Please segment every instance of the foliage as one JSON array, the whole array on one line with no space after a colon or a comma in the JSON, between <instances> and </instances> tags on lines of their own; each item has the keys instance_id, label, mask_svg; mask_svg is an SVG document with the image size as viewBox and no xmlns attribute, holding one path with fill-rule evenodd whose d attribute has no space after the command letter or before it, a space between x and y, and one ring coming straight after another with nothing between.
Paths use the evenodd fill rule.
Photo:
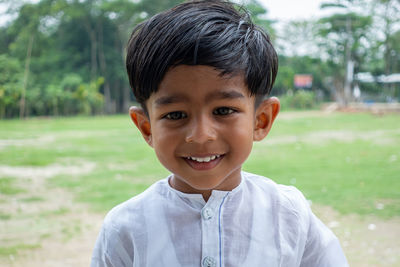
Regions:
<instances>
[{"instance_id":1,"label":"foliage","mask_svg":"<svg viewBox=\"0 0 400 267\"><path fill-rule=\"evenodd\" d=\"M183 0L141 0L137 1L125 0L54 0L22 1L0 0L2 4L9 7L6 14L12 18L0 28L0 68L2 75L0 79L0 118L10 118L24 113L29 116L44 115L65 115L111 113L126 112L134 98L131 92L124 67L126 43L134 26L153 15L181 2ZM333 0L321 6L333 10L332 14L317 21L313 20L290 21L281 26L282 30L277 30L277 23L269 18L268 10L262 6L258 0L241 1L255 22L266 30L272 36L272 40L280 55L280 66L273 93L283 95L293 88L293 78L295 74L313 74L313 91L322 91L325 99L337 98L344 94L346 67L350 61L355 63L354 72L371 72L374 76L400 72L400 3L396 0ZM371 94L383 94L397 100L400 96L400 84L383 85L379 84L360 84L361 91ZM61 84L74 76L79 78L79 84L72 90Z\"/></svg>"},{"instance_id":2,"label":"foliage","mask_svg":"<svg viewBox=\"0 0 400 267\"><path fill-rule=\"evenodd\" d=\"M266 15L268 15L268 10L263 7L257 0L249 0L245 5L246 10L249 12L255 24L261 26L269 35L272 40L275 40L276 36L276 33L273 27L274 21L271 20L266 18Z\"/></svg>"},{"instance_id":3,"label":"foliage","mask_svg":"<svg viewBox=\"0 0 400 267\"><path fill-rule=\"evenodd\" d=\"M293 20L285 23L278 39L277 45L280 56L280 67L274 91L283 94L293 88L293 75L298 74L313 74L313 90L322 90L325 99L335 100L342 103L347 103L352 100L351 90L356 84L354 74L361 72L369 72L376 76L383 74L399 73L400 52L399 41L396 36L400 23L400 2L396 0L332 0L322 4L321 9L330 9L330 14L316 21L312 19L306 20ZM364 96L372 95L377 99L393 99L399 101L400 87L399 83L387 84L357 82ZM353 72L351 67L354 63Z\"/></svg>"},{"instance_id":4,"label":"foliage","mask_svg":"<svg viewBox=\"0 0 400 267\"><path fill-rule=\"evenodd\" d=\"M283 110L293 109L302 110L308 109L315 108L317 103L315 99L316 99L315 94L314 92L302 90L297 90L293 93L292 91L288 91L286 95L284 95L280 96L281 108Z\"/></svg>"},{"instance_id":5,"label":"foliage","mask_svg":"<svg viewBox=\"0 0 400 267\"><path fill-rule=\"evenodd\" d=\"M336 66L335 79L339 81L334 87L336 92L336 100L343 105L347 105L351 100L351 92L353 76L354 71L359 72L362 67L369 48L368 39L367 35L370 29L372 22L372 16L362 14L358 9L366 2L358 0L357 1L349 0L339 0L337 1L324 3L320 6L323 8L333 8L340 9L342 13L337 13L320 19L318 34L320 37L320 46L329 56L331 63Z\"/></svg>"},{"instance_id":6,"label":"foliage","mask_svg":"<svg viewBox=\"0 0 400 267\"><path fill-rule=\"evenodd\" d=\"M374 70L386 74L400 72L400 47L399 43L400 39L400 30L398 25L400 24L400 1L394 0L378 0L373 2L373 7L374 11L373 15L374 25L374 32L380 32L379 36L372 36L373 44L373 52L371 55L371 62L374 68L376 63L382 65Z\"/></svg>"},{"instance_id":7,"label":"foliage","mask_svg":"<svg viewBox=\"0 0 400 267\"><path fill-rule=\"evenodd\" d=\"M315 56L318 51L317 42L317 31L318 25L315 20L292 20L284 23L276 46L279 54L284 55L287 57L311 56Z\"/></svg>"},{"instance_id":8,"label":"foliage","mask_svg":"<svg viewBox=\"0 0 400 267\"><path fill-rule=\"evenodd\" d=\"M127 16L130 12L138 15L140 11L136 4L126 0L110 1L91 0L83 1L49 0L42 0L36 3L20 3L10 2L17 17L5 27L0 29L0 36L7 37L1 40L0 49L4 54L16 59L22 67L27 62L23 76L27 77L26 92L26 109L27 115L57 115L96 114L106 112L118 112L123 105L127 106L131 98L124 69L124 45L128 35L125 28L132 28L139 20L139 15ZM13 107L2 105L4 111L2 117L12 117L18 114L19 103L22 96L20 92L17 99L13 99ZM62 84L69 75L74 75L80 79L79 85L72 89L65 88ZM32 55L27 56L27 44L29 40L33 40ZM18 90L22 91L23 86L20 82ZM124 39L119 35L125 35Z\"/></svg>"},{"instance_id":9,"label":"foliage","mask_svg":"<svg viewBox=\"0 0 400 267\"><path fill-rule=\"evenodd\" d=\"M372 22L372 18L369 16L361 16L355 13L348 13L346 14L335 14L331 16L323 18L319 21L320 25L319 34L322 37L320 45L325 47L327 53L331 56L332 60L337 60L336 64L344 64L346 47L349 46L351 59L356 61L360 66L365 55L362 54L366 52L363 41L367 36L367 32Z\"/></svg>"},{"instance_id":10,"label":"foliage","mask_svg":"<svg viewBox=\"0 0 400 267\"><path fill-rule=\"evenodd\" d=\"M294 88L294 77L296 73L296 71L293 66L292 66L288 64L281 64L279 68L277 77L276 78L272 93L274 95L281 95Z\"/></svg>"},{"instance_id":11,"label":"foliage","mask_svg":"<svg viewBox=\"0 0 400 267\"><path fill-rule=\"evenodd\" d=\"M13 113L18 112L18 105L21 95L22 82L22 78L21 67L18 59L2 54L0 57L0 114L0 118L8 116L12 116Z\"/></svg>"},{"instance_id":12,"label":"foliage","mask_svg":"<svg viewBox=\"0 0 400 267\"><path fill-rule=\"evenodd\" d=\"M125 56L125 46L132 30L135 25L152 15L182 2L182 0L155 1L151 0L134 1L124 0L88 0L78 1L56 0L42 0L35 3L5 1L10 6L8 13L17 17L0 29L0 53L5 57L13 59L8 64L0 62L2 69L13 69L18 64L18 71L11 71L13 77L9 77L0 81L0 117L13 117L19 115L20 103L25 102L26 115L64 115L126 112L133 98L127 79L124 66ZM267 12L258 2L254 0L248 5L258 23L272 31L268 20L261 17ZM71 79L79 83L72 88L63 84ZM32 41L32 52L28 53L28 44ZM26 84L22 83L25 77Z\"/></svg>"},{"instance_id":13,"label":"foliage","mask_svg":"<svg viewBox=\"0 0 400 267\"><path fill-rule=\"evenodd\" d=\"M279 56L279 64L280 64L277 78L273 89L272 94L277 95L284 95L288 92L294 90L294 78L295 74L311 74L313 78L312 91L320 91L323 95L325 99L329 99L330 91L331 90L330 85L325 82L325 77L330 75L334 73L334 69L329 63L317 58L306 55L302 56L295 56L289 57L283 56Z\"/></svg>"}]
</instances>

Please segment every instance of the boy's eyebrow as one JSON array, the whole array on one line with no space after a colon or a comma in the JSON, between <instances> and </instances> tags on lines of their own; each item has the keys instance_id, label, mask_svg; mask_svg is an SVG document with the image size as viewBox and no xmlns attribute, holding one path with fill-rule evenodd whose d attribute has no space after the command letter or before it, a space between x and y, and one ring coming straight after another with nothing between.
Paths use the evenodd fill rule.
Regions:
<instances>
[{"instance_id":1,"label":"boy's eyebrow","mask_svg":"<svg viewBox=\"0 0 400 267\"><path fill-rule=\"evenodd\" d=\"M244 95L241 93L237 91L233 90L229 91L219 91L213 92L207 95L205 101L206 99L206 102L216 99L231 99L244 98Z\"/></svg>"},{"instance_id":2,"label":"boy's eyebrow","mask_svg":"<svg viewBox=\"0 0 400 267\"><path fill-rule=\"evenodd\" d=\"M163 106L174 103L183 102L187 100L187 98L183 95L178 94L176 95L164 96L157 99L155 101L156 106Z\"/></svg>"}]
</instances>

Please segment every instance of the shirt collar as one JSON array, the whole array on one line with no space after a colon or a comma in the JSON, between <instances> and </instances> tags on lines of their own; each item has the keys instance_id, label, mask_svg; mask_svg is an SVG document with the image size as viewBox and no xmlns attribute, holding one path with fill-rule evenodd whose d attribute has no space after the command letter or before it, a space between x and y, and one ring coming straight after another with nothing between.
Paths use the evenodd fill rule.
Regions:
<instances>
[{"instance_id":1,"label":"shirt collar","mask_svg":"<svg viewBox=\"0 0 400 267\"><path fill-rule=\"evenodd\" d=\"M167 177L166 181L166 185L170 191L189 202L198 207L201 208L207 204L203 198L204 197L200 194L192 193L186 193L179 191L175 189L170 185L169 181L172 176L172 174ZM239 185L232 190L230 191L212 190L210 198L208 201L218 201L223 199L227 194L232 195L241 190L246 176L244 172L241 172L241 180Z\"/></svg>"}]
</instances>

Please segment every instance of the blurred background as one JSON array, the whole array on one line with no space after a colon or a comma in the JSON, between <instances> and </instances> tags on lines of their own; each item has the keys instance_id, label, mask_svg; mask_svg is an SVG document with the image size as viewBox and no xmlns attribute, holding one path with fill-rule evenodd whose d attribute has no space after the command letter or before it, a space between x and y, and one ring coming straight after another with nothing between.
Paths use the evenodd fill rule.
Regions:
<instances>
[{"instance_id":1,"label":"blurred background","mask_svg":"<svg viewBox=\"0 0 400 267\"><path fill-rule=\"evenodd\" d=\"M141 192L168 173L158 162L152 150L144 142L127 115L129 106L136 104L125 72L125 47L133 26L157 13L183 1L176 0L40 0L22 1L0 0L0 266L88 266L93 245L104 215L113 206ZM269 33L279 55L279 71L272 94L281 98L282 110L268 138L254 145L253 152L243 169L269 177L279 183L295 185L305 194L315 212L339 237L351 266L400 266L400 158L400 0L306 0L300 1L278 0L249 0L239 3L248 9L254 21Z\"/></svg>"},{"instance_id":2,"label":"blurred background","mask_svg":"<svg viewBox=\"0 0 400 267\"><path fill-rule=\"evenodd\" d=\"M125 46L134 25L162 10L181 2L177 0L151 0L135 1L121 0L97 1L93 0L81 1L66 0L18 1L1 0L0 5L0 70L2 74L0 81L0 118L9 118L31 116L51 116L85 114L106 114L125 113L134 98L129 88L124 68ZM273 94L281 96L286 108L312 107L324 102L335 102L341 106L348 106L350 102L369 103L381 102L396 103L400 100L400 21L399 0L313 1L263 1L247 1L243 4L249 9L255 22L265 28L271 36L280 56L280 68Z\"/></svg>"}]
</instances>

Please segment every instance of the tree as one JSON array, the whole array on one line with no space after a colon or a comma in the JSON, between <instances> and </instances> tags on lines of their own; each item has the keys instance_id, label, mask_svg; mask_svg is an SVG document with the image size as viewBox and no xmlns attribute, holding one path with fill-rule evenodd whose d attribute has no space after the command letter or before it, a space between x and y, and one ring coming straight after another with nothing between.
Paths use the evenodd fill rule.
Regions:
<instances>
[{"instance_id":1,"label":"tree","mask_svg":"<svg viewBox=\"0 0 400 267\"><path fill-rule=\"evenodd\" d=\"M316 22L311 20L291 20L293 21L286 22L282 28L282 30L279 35L279 39L278 46L280 53L286 56L304 56L306 55L311 56L318 55L318 47L316 41Z\"/></svg>"},{"instance_id":2,"label":"tree","mask_svg":"<svg viewBox=\"0 0 400 267\"><path fill-rule=\"evenodd\" d=\"M312 57L307 55L299 56L285 56L281 55L279 58L279 65L280 63L279 71L274 87L273 94L286 94L294 89L294 74L309 74L313 76L313 81L311 91L318 91L326 96L330 95L330 89L329 85L325 83L326 76L334 75L334 70L331 65L327 62L318 57Z\"/></svg>"},{"instance_id":3,"label":"tree","mask_svg":"<svg viewBox=\"0 0 400 267\"><path fill-rule=\"evenodd\" d=\"M183 0L165 0L161 1L157 0L141 0L143 1L139 1L139 9L140 9L142 14L141 14L143 18L146 18L154 15L160 12L168 9L185 1Z\"/></svg>"},{"instance_id":4,"label":"tree","mask_svg":"<svg viewBox=\"0 0 400 267\"><path fill-rule=\"evenodd\" d=\"M400 1L396 0L377 0L373 2L373 11L374 9L373 18L374 20L373 31L378 34L373 35L371 39L374 42L372 52L370 65L374 67L367 71L369 71L376 75L389 75L393 73L400 73L400 48L399 44L400 6ZM385 83L383 87L384 94L389 98L396 98L396 87L396 83ZM397 86L399 90L400 86Z\"/></svg>"},{"instance_id":5,"label":"tree","mask_svg":"<svg viewBox=\"0 0 400 267\"><path fill-rule=\"evenodd\" d=\"M13 69L17 79L13 76L0 80L0 117L14 117L20 115L71 115L81 113L105 113L126 112L133 97L129 85L125 69L125 48L132 30L138 23L161 11L171 7L184 0L143 0L139 1L125 0L52 0L24 1L0 0L2 4L7 4L9 8L7 12L13 18L0 28L0 56L3 56L2 66L3 70ZM267 11L255 0L250 0L247 4L254 21L266 28L270 35L274 35L271 21L266 18ZM75 81L75 87L65 86L70 81ZM104 103L104 109L99 109L99 103Z\"/></svg>"},{"instance_id":6,"label":"tree","mask_svg":"<svg viewBox=\"0 0 400 267\"><path fill-rule=\"evenodd\" d=\"M274 21L267 18L268 12L268 10L261 5L257 0L250 0L245 3L245 6L247 10L248 10L252 18L253 22L257 25L261 26L269 35L272 40L276 40L276 33L273 27Z\"/></svg>"},{"instance_id":7,"label":"tree","mask_svg":"<svg viewBox=\"0 0 400 267\"><path fill-rule=\"evenodd\" d=\"M338 67L335 75L336 79L342 80L343 87L336 88L338 101L342 105L346 106L351 99L351 88L353 79L354 69L362 65L362 61L368 48L364 46L367 43L362 41L366 39L367 34L372 23L372 18L368 15L359 15L358 10L365 2L361 0L336 0L338 1L321 4L321 8L335 8L340 10L340 12L330 16L319 19L320 27L319 31L320 41L320 47L323 48L330 57L332 62Z\"/></svg>"},{"instance_id":8,"label":"tree","mask_svg":"<svg viewBox=\"0 0 400 267\"><path fill-rule=\"evenodd\" d=\"M119 105L121 108L119 112L128 110L131 98L133 95L130 89L125 70L125 59L126 53L125 48L133 28L137 24L147 17L149 15L143 9L142 5L140 2L136 4L128 0L115 0L113 1L104 1L101 6L101 9L105 16L116 26L118 36L118 40L115 44L115 51L120 54L113 54L120 59L120 67L114 67L111 71L113 72L111 77L118 77L117 79L113 79L115 85L120 88L119 95L114 97L114 99L119 99ZM101 56L102 59L110 55L109 53L105 53L102 49Z\"/></svg>"},{"instance_id":9,"label":"tree","mask_svg":"<svg viewBox=\"0 0 400 267\"><path fill-rule=\"evenodd\" d=\"M395 72L397 63L399 62L398 57L395 55L400 53L396 40L396 30L398 33L400 22L400 1L396 0L376 0L373 7L374 11L373 17L375 22L374 28L378 31L382 33L382 36L377 36L378 41L376 45L383 47L384 55L383 57L384 61L384 73L387 75Z\"/></svg>"},{"instance_id":10,"label":"tree","mask_svg":"<svg viewBox=\"0 0 400 267\"><path fill-rule=\"evenodd\" d=\"M0 114L0 118L9 117L13 115L19 110L18 103L21 97L21 91L22 85L23 75L21 71L21 66L18 59L2 54L0 57Z\"/></svg>"}]
</instances>

